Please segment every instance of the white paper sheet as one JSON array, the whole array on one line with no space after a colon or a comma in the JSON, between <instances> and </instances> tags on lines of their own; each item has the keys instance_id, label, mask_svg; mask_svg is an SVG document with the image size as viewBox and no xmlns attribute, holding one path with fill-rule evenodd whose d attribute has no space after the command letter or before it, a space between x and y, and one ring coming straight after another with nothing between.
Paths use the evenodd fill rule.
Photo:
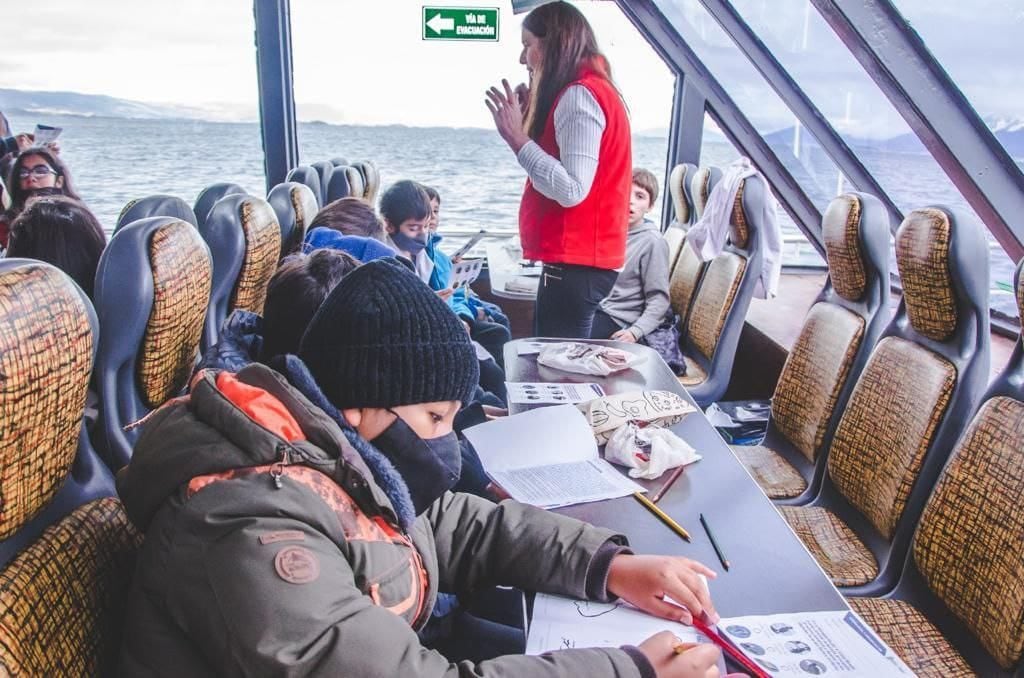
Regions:
<instances>
[{"instance_id":1,"label":"white paper sheet","mask_svg":"<svg viewBox=\"0 0 1024 678\"><path fill-rule=\"evenodd\" d=\"M879 678L915 675L898 657L854 612L833 611L759 616L736 617L720 620L718 629L749 657L774 676L869 676Z\"/></svg>"},{"instance_id":2,"label":"white paper sheet","mask_svg":"<svg viewBox=\"0 0 1024 678\"><path fill-rule=\"evenodd\" d=\"M596 383L554 383L506 382L509 403L524 404L573 404L581 402L586 402L606 395L603 387Z\"/></svg>"},{"instance_id":3,"label":"white paper sheet","mask_svg":"<svg viewBox=\"0 0 1024 678\"><path fill-rule=\"evenodd\" d=\"M546 508L550 508L625 496L635 492L645 492L644 488L621 474L612 465L600 458L592 431L584 416L572 404L537 409L511 416L497 419L466 429L465 434L476 450L487 473L515 499Z\"/></svg>"},{"instance_id":4,"label":"white paper sheet","mask_svg":"<svg viewBox=\"0 0 1024 678\"><path fill-rule=\"evenodd\" d=\"M485 259L467 259L453 264L450 274L449 283L450 287L456 287L460 285L467 285L473 282L480 276Z\"/></svg>"}]
</instances>

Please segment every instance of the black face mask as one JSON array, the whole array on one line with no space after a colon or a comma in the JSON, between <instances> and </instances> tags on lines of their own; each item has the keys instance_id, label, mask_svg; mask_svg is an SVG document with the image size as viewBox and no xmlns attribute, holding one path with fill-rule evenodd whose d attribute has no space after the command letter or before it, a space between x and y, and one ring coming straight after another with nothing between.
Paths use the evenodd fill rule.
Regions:
<instances>
[{"instance_id":1,"label":"black face mask","mask_svg":"<svg viewBox=\"0 0 1024 678\"><path fill-rule=\"evenodd\" d=\"M398 247L407 252L414 257L420 253L427 245L427 238L425 233L422 237L411 237L399 230L390 235L392 239Z\"/></svg>"},{"instance_id":2,"label":"black face mask","mask_svg":"<svg viewBox=\"0 0 1024 678\"><path fill-rule=\"evenodd\" d=\"M457 437L454 432L432 439L421 439L397 413L396 418L380 435L369 441L386 455L401 475L408 487L416 514L420 515L458 481L461 471L461 452Z\"/></svg>"}]
</instances>

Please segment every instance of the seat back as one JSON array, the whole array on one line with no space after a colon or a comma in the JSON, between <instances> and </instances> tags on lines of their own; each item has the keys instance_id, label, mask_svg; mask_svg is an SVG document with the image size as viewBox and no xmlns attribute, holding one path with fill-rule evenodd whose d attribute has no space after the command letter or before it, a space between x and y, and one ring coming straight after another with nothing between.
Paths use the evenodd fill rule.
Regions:
<instances>
[{"instance_id":1,"label":"seat back","mask_svg":"<svg viewBox=\"0 0 1024 678\"><path fill-rule=\"evenodd\" d=\"M348 165L349 163L344 157L337 156L330 159L331 164L336 167L341 166Z\"/></svg>"},{"instance_id":2,"label":"seat back","mask_svg":"<svg viewBox=\"0 0 1024 678\"><path fill-rule=\"evenodd\" d=\"M157 194L133 200L126 204L119 215L114 230L116 232L126 225L140 219L159 216L176 218L197 227L197 220L193 209L183 200L175 196L160 194Z\"/></svg>"},{"instance_id":3,"label":"seat back","mask_svg":"<svg viewBox=\"0 0 1024 678\"><path fill-rule=\"evenodd\" d=\"M730 216L730 233L728 242L720 254L707 263L697 291L693 295L685 326L684 345L688 353L708 376L705 381L689 388L690 394L702 405L720 399L728 385L736 348L748 308L762 268L760 241L763 226L761 222L765 200L771 199L767 183L759 174L741 180ZM685 260L676 269L689 270Z\"/></svg>"},{"instance_id":4,"label":"seat back","mask_svg":"<svg viewBox=\"0 0 1024 678\"><path fill-rule=\"evenodd\" d=\"M320 203L321 207L328 202L327 192L334 169L334 165L327 161L319 161L311 164L311 166L318 176L320 188Z\"/></svg>"},{"instance_id":5,"label":"seat back","mask_svg":"<svg viewBox=\"0 0 1024 678\"><path fill-rule=\"evenodd\" d=\"M96 319L89 301L69 277L53 267L30 259L0 259L0 409L0 588L0 676L113 675L120 642L120 628L138 540L114 494L113 476L97 457L84 433L83 420L97 334Z\"/></svg>"},{"instance_id":6,"label":"seat back","mask_svg":"<svg viewBox=\"0 0 1024 678\"><path fill-rule=\"evenodd\" d=\"M211 211L206 223L199 230L210 249L213 263L213 283L202 343L203 352L216 343L221 323L233 310L242 309L262 315L269 280L276 268L281 247L281 233L274 211L266 201L255 197L233 195L220 200Z\"/></svg>"},{"instance_id":7,"label":"seat back","mask_svg":"<svg viewBox=\"0 0 1024 678\"><path fill-rule=\"evenodd\" d=\"M683 330L686 326L693 299L698 288L706 266L706 262L702 261L692 247L687 246L685 233L680 238L679 251L674 261L670 276L670 299L673 310L679 317L680 329ZM673 231L682 231L678 228L670 227L666 234Z\"/></svg>"},{"instance_id":8,"label":"seat back","mask_svg":"<svg viewBox=\"0 0 1024 678\"><path fill-rule=\"evenodd\" d=\"M800 333L788 355L772 399L772 421L777 430L812 463L827 449L853 386L879 336L889 321L888 305L890 285L888 250L890 229L887 211L876 197L862 193L847 193L832 200L821 219L829 273L825 286L808 312ZM808 483L813 490L820 486L821 465L816 473L817 482Z\"/></svg>"},{"instance_id":9,"label":"seat back","mask_svg":"<svg viewBox=\"0 0 1024 678\"><path fill-rule=\"evenodd\" d=\"M674 213L672 225L685 227L692 223L694 212L692 200L690 196L690 181L697 170L697 166L687 163L676 164L670 174L668 188L673 203ZM670 251L670 263L674 258L674 253Z\"/></svg>"},{"instance_id":10,"label":"seat back","mask_svg":"<svg viewBox=\"0 0 1024 678\"><path fill-rule=\"evenodd\" d=\"M197 198L193 208L196 226L201 228L214 204L222 198L228 195L239 194L246 195L247 191L237 184L226 182L211 184L201 192ZM173 215L148 215L151 216L175 216Z\"/></svg>"},{"instance_id":11,"label":"seat back","mask_svg":"<svg viewBox=\"0 0 1024 678\"><path fill-rule=\"evenodd\" d=\"M925 508L913 544L913 562L932 593L945 604L944 617L951 611L1004 670L1019 665L1024 651L1024 509L1024 353L1020 335L1008 365L994 381L982 399L982 405L956 447ZM1019 310L1024 311L1024 260L1017 267L1014 280Z\"/></svg>"},{"instance_id":12,"label":"seat back","mask_svg":"<svg viewBox=\"0 0 1024 678\"><path fill-rule=\"evenodd\" d=\"M830 483L868 524L855 526L861 532L872 527L884 543L873 548L881 566L875 586L881 587L895 582L926 498L955 441L984 390L989 372L988 247L979 225L948 208L933 207L911 211L896 233L896 258L905 292L896 313L882 334L854 388L834 436L827 461L828 476L822 494Z\"/></svg>"},{"instance_id":13,"label":"seat back","mask_svg":"<svg viewBox=\"0 0 1024 678\"><path fill-rule=\"evenodd\" d=\"M722 171L716 167L704 166L693 172L690 182L690 197L693 208L692 220L693 224L702 217L709 198L712 191L722 177Z\"/></svg>"},{"instance_id":14,"label":"seat back","mask_svg":"<svg viewBox=\"0 0 1024 678\"><path fill-rule=\"evenodd\" d=\"M312 191L306 185L295 182L284 182L274 187L270 192L267 199L277 218L281 233L281 257L285 256L300 249L306 232L318 211L318 205Z\"/></svg>"},{"instance_id":15,"label":"seat back","mask_svg":"<svg viewBox=\"0 0 1024 678\"><path fill-rule=\"evenodd\" d=\"M320 181L320 176L315 169L306 165L300 165L290 170L286 177L286 182L294 182L306 185L313 193L317 202L318 208L326 204Z\"/></svg>"},{"instance_id":16,"label":"seat back","mask_svg":"<svg viewBox=\"0 0 1024 678\"><path fill-rule=\"evenodd\" d=\"M352 166L346 166L345 170L350 188L350 194L355 197L365 200L366 192L365 182L360 169Z\"/></svg>"},{"instance_id":17,"label":"seat back","mask_svg":"<svg viewBox=\"0 0 1024 678\"><path fill-rule=\"evenodd\" d=\"M138 421L168 400L182 393L197 359L202 332L209 304L212 279L212 262L208 248L197 230L182 220L165 217L152 217L129 224L115 234L102 256L98 267L95 300L101 328L96 374L101 406L100 433L102 437L101 449L112 468L118 469L129 461L136 436L135 431L126 431L124 427Z\"/></svg>"},{"instance_id":18,"label":"seat back","mask_svg":"<svg viewBox=\"0 0 1024 678\"><path fill-rule=\"evenodd\" d=\"M349 180L348 172L345 170L347 166L338 166L332 174L330 184L327 190L327 196L325 202L325 206L335 201L352 195L352 189Z\"/></svg>"},{"instance_id":19,"label":"seat back","mask_svg":"<svg viewBox=\"0 0 1024 678\"><path fill-rule=\"evenodd\" d=\"M364 192L362 196L369 204L374 205L377 194L380 188L380 174L374 163L370 161L361 161L353 164L362 174L364 181Z\"/></svg>"}]
</instances>

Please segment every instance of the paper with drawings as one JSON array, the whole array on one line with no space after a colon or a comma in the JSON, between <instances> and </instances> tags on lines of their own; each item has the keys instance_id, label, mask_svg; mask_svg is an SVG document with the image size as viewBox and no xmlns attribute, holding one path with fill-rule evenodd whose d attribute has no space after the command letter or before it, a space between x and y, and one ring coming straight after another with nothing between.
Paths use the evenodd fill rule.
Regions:
<instances>
[{"instance_id":1,"label":"paper with drawings","mask_svg":"<svg viewBox=\"0 0 1024 678\"><path fill-rule=\"evenodd\" d=\"M508 402L518 404L560 404L585 402L606 395L603 389L598 383L552 383L506 382Z\"/></svg>"},{"instance_id":2,"label":"paper with drawings","mask_svg":"<svg viewBox=\"0 0 1024 678\"><path fill-rule=\"evenodd\" d=\"M449 286L454 287L461 285L467 285L473 282L480 276L485 259L467 259L453 264L452 267L449 280Z\"/></svg>"},{"instance_id":3,"label":"paper with drawings","mask_svg":"<svg viewBox=\"0 0 1024 678\"><path fill-rule=\"evenodd\" d=\"M595 440L583 415L572 404L540 408L495 420L466 429L464 434L475 448L488 475L516 500L546 508L550 508L620 497L646 491L643 487L625 477L599 455Z\"/></svg>"},{"instance_id":4,"label":"paper with drawings","mask_svg":"<svg viewBox=\"0 0 1024 678\"><path fill-rule=\"evenodd\" d=\"M877 678L914 675L899 657L855 614L849 611L820 612L738 617L723 619L718 624L719 630L747 656L774 676L871 676Z\"/></svg>"}]
</instances>

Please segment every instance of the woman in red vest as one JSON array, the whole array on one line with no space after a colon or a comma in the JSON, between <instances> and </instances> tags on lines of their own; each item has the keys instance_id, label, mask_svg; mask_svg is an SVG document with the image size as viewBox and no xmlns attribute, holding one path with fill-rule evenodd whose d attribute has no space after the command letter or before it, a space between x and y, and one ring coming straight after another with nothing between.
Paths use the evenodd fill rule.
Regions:
<instances>
[{"instance_id":1,"label":"woman in red vest","mask_svg":"<svg viewBox=\"0 0 1024 678\"><path fill-rule=\"evenodd\" d=\"M591 27L579 10L565 2L553 2L534 9L523 21L521 62L531 75L529 89L522 85L514 92L504 79L502 90L490 88L486 102L501 136L515 152L528 177L520 206L519 225L524 257L545 263L535 309L535 331L538 336L581 338L589 337L593 317L600 301L612 290L619 269L624 263L632 166L630 129L625 106L611 78L609 64L599 50Z\"/></svg>"}]
</instances>

